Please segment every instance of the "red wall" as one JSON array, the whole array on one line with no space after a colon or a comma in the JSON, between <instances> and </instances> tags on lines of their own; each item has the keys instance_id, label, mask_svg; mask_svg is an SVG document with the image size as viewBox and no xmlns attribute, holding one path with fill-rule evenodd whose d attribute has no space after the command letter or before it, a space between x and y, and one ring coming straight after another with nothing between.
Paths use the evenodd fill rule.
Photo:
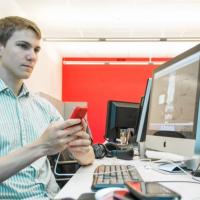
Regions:
<instances>
[{"instance_id":1,"label":"red wall","mask_svg":"<svg viewBox=\"0 0 200 200\"><path fill-rule=\"evenodd\" d=\"M85 64L69 64L63 63L63 80L62 97L63 101L88 101L88 119L90 127L92 131L95 143L100 143L104 141L103 137L105 133L106 113L107 105L107 101L111 99L114 100L118 100L134 102L139 102L141 97L144 93L147 78L152 76L152 70L157 66L149 65L133 65L131 66L126 64L114 65L105 65L101 64L99 65L95 64L91 65ZM64 58L63 61L70 60L70 59ZM71 60L75 60L72 57ZM87 60L91 60L88 57ZM78 60L82 58L77 58Z\"/></svg>"}]
</instances>

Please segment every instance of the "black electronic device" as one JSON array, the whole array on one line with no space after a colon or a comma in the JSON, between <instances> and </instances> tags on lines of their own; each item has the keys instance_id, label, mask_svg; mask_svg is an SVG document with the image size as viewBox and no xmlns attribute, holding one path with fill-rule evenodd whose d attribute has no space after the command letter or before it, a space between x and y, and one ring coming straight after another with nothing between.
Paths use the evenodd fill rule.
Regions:
<instances>
[{"instance_id":1,"label":"black electronic device","mask_svg":"<svg viewBox=\"0 0 200 200\"><path fill-rule=\"evenodd\" d=\"M137 133L138 132L139 124L141 117L142 111L144 100L144 96L141 96L139 109L138 120L137 125L136 123L135 133Z\"/></svg>"},{"instance_id":2,"label":"black electronic device","mask_svg":"<svg viewBox=\"0 0 200 200\"><path fill-rule=\"evenodd\" d=\"M147 123L148 115L149 104L151 89L152 82L152 78L148 78L146 85L146 87L144 95L141 99L140 106L140 113L138 122L136 132L137 138L137 142L144 142L146 138Z\"/></svg>"},{"instance_id":3,"label":"black electronic device","mask_svg":"<svg viewBox=\"0 0 200 200\"><path fill-rule=\"evenodd\" d=\"M162 185L157 182L142 182L127 181L125 184L133 196L134 196L140 200L177 200L181 199L181 196L179 194L172 190Z\"/></svg>"},{"instance_id":4,"label":"black electronic device","mask_svg":"<svg viewBox=\"0 0 200 200\"><path fill-rule=\"evenodd\" d=\"M140 104L131 102L119 101L109 100L107 106L107 115L106 124L105 139L109 141L110 142L117 142L117 138L118 140L120 137L120 129L124 129L131 128L136 129L137 124L138 120Z\"/></svg>"},{"instance_id":5,"label":"black electronic device","mask_svg":"<svg viewBox=\"0 0 200 200\"><path fill-rule=\"evenodd\" d=\"M120 159L127 160L132 160L134 155L134 151L132 147L129 147L125 149L123 149L116 144L114 143L107 143L105 144L95 144L93 145L93 149L95 154L95 158L100 159L106 156L109 157L116 157Z\"/></svg>"},{"instance_id":6,"label":"black electronic device","mask_svg":"<svg viewBox=\"0 0 200 200\"><path fill-rule=\"evenodd\" d=\"M159 66L153 71L152 82L152 86L149 106L147 127L145 144L145 148L157 151L161 151L175 154L186 157L181 160L188 159L192 162L185 162L187 168L193 170L197 168L196 164L197 158L197 155L199 160L200 150L200 43L192 48L175 57L169 61Z\"/></svg>"}]
</instances>

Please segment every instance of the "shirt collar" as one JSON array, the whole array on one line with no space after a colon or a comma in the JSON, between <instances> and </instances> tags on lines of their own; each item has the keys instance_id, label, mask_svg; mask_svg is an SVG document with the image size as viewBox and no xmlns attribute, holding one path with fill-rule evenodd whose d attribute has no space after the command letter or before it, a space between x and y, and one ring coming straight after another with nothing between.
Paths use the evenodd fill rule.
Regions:
<instances>
[{"instance_id":1,"label":"shirt collar","mask_svg":"<svg viewBox=\"0 0 200 200\"><path fill-rule=\"evenodd\" d=\"M20 96L28 96L29 95L29 91L25 84L23 83L21 91L19 95Z\"/></svg>"},{"instance_id":2,"label":"shirt collar","mask_svg":"<svg viewBox=\"0 0 200 200\"><path fill-rule=\"evenodd\" d=\"M1 78L0 81L0 92L1 92L7 89L8 87Z\"/></svg>"},{"instance_id":3,"label":"shirt collar","mask_svg":"<svg viewBox=\"0 0 200 200\"><path fill-rule=\"evenodd\" d=\"M29 91L25 84L23 82L22 88L19 95L18 94L19 97L24 96L28 96L29 95ZM5 83L1 78L0 80L0 93L4 91L9 89L10 90L11 90Z\"/></svg>"}]
</instances>

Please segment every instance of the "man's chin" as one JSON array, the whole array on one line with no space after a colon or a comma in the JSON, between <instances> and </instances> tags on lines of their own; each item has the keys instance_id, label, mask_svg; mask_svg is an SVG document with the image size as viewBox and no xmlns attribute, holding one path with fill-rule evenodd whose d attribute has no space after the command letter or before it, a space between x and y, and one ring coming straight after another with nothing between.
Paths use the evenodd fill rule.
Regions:
<instances>
[{"instance_id":1,"label":"man's chin","mask_svg":"<svg viewBox=\"0 0 200 200\"><path fill-rule=\"evenodd\" d=\"M20 78L21 79L29 79L31 75L31 73L26 73L25 75L25 73L21 75Z\"/></svg>"}]
</instances>

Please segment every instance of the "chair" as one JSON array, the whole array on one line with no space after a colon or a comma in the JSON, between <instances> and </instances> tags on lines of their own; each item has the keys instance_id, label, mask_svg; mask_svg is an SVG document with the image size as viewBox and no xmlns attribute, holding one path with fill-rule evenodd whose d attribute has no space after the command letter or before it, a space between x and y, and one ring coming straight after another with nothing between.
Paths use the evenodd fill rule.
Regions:
<instances>
[{"instance_id":1,"label":"chair","mask_svg":"<svg viewBox=\"0 0 200 200\"><path fill-rule=\"evenodd\" d=\"M58 154L50 156L48 156L48 158L50 162L52 171L54 174L55 178L57 182L61 189L67 182L68 182L74 173L78 170L80 166L77 161L72 158L67 150L64 150L60 155ZM58 158L59 155L59 160L57 161ZM57 166L56 163L56 161L57 162ZM56 170L56 174L55 172Z\"/></svg>"}]
</instances>

